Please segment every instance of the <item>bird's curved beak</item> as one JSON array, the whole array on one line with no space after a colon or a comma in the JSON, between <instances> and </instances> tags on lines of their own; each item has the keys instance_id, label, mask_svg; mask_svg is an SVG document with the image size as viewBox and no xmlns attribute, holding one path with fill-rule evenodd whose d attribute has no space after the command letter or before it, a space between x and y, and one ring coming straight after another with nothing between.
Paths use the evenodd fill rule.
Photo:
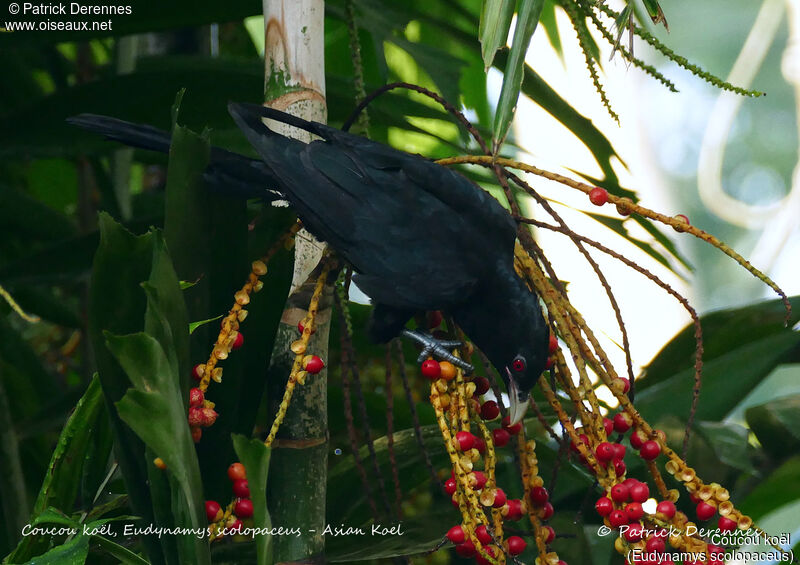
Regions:
<instances>
[{"instance_id":1,"label":"bird's curved beak","mask_svg":"<svg viewBox=\"0 0 800 565\"><path fill-rule=\"evenodd\" d=\"M514 425L522 420L528 408L530 398L528 394L520 391L516 382L512 375L510 370L506 366L506 370L508 377L508 393L510 406L509 407L509 413L510 425Z\"/></svg>"}]
</instances>

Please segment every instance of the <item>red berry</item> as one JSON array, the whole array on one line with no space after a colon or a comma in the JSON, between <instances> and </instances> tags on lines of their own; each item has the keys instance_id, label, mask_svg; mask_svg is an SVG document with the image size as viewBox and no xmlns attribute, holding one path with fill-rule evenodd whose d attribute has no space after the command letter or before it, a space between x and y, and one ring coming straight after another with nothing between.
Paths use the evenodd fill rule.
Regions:
<instances>
[{"instance_id":1,"label":"red berry","mask_svg":"<svg viewBox=\"0 0 800 565\"><path fill-rule=\"evenodd\" d=\"M465 431L461 431L456 434L455 439L457 444L461 451L466 452L473 448L475 444L475 436L469 432Z\"/></svg>"},{"instance_id":2,"label":"red berry","mask_svg":"<svg viewBox=\"0 0 800 565\"><path fill-rule=\"evenodd\" d=\"M611 488L610 492L612 500L619 503L626 502L629 498L630 493L627 485L621 484L616 484Z\"/></svg>"},{"instance_id":3,"label":"red berry","mask_svg":"<svg viewBox=\"0 0 800 565\"><path fill-rule=\"evenodd\" d=\"M234 481L242 479L246 479L246 472L245 468L243 464L239 462L235 462L228 467L227 474L231 481Z\"/></svg>"},{"instance_id":4,"label":"red berry","mask_svg":"<svg viewBox=\"0 0 800 565\"><path fill-rule=\"evenodd\" d=\"M631 434L630 439L631 446L635 449L640 449L645 442L648 441L646 436L643 431L637 429Z\"/></svg>"},{"instance_id":5,"label":"red berry","mask_svg":"<svg viewBox=\"0 0 800 565\"><path fill-rule=\"evenodd\" d=\"M705 502L700 502L696 508L696 513L699 520L703 521L708 520L713 517L716 513L716 508L713 506Z\"/></svg>"},{"instance_id":6,"label":"red berry","mask_svg":"<svg viewBox=\"0 0 800 565\"><path fill-rule=\"evenodd\" d=\"M252 517L253 513L253 504L251 500L246 498L237 501L234 508L234 513L240 518L247 518Z\"/></svg>"},{"instance_id":7,"label":"red berry","mask_svg":"<svg viewBox=\"0 0 800 565\"><path fill-rule=\"evenodd\" d=\"M648 440L643 444L639 450L640 456L644 459L649 461L656 459L661 452L661 448L658 442L654 440Z\"/></svg>"},{"instance_id":8,"label":"red berry","mask_svg":"<svg viewBox=\"0 0 800 565\"><path fill-rule=\"evenodd\" d=\"M639 520L643 517L644 513L641 503L635 502L631 502L626 505L624 509L627 517L630 522L634 522Z\"/></svg>"},{"instance_id":9,"label":"red berry","mask_svg":"<svg viewBox=\"0 0 800 565\"><path fill-rule=\"evenodd\" d=\"M509 432L501 428L499 428L492 431L493 440L496 447L503 447L508 444L510 440L510 436Z\"/></svg>"},{"instance_id":10,"label":"red berry","mask_svg":"<svg viewBox=\"0 0 800 565\"><path fill-rule=\"evenodd\" d=\"M443 320L442 312L438 310L428 311L426 316L428 328L432 330L440 326Z\"/></svg>"},{"instance_id":11,"label":"red berry","mask_svg":"<svg viewBox=\"0 0 800 565\"><path fill-rule=\"evenodd\" d=\"M507 501L508 511L506 517L507 520L514 521L521 519L523 515L522 504L521 500L517 499L512 499Z\"/></svg>"},{"instance_id":12,"label":"red berry","mask_svg":"<svg viewBox=\"0 0 800 565\"><path fill-rule=\"evenodd\" d=\"M481 406L480 411L481 418L484 420L489 421L493 420L499 416L500 410L497 402L493 400L485 401Z\"/></svg>"},{"instance_id":13,"label":"red berry","mask_svg":"<svg viewBox=\"0 0 800 565\"><path fill-rule=\"evenodd\" d=\"M453 495L451 498L451 503L453 507L458 508L459 508L459 504L458 499L456 495Z\"/></svg>"},{"instance_id":14,"label":"red berry","mask_svg":"<svg viewBox=\"0 0 800 565\"><path fill-rule=\"evenodd\" d=\"M551 503L547 502L542 508L541 514L540 516L542 520L548 520L552 517L554 513L554 509Z\"/></svg>"},{"instance_id":15,"label":"red berry","mask_svg":"<svg viewBox=\"0 0 800 565\"><path fill-rule=\"evenodd\" d=\"M673 219L679 222L688 226L690 223L689 218L685 215L683 214L679 214L675 216L674 215ZM681 227L674 227L675 231L681 232L685 230Z\"/></svg>"},{"instance_id":16,"label":"red berry","mask_svg":"<svg viewBox=\"0 0 800 565\"><path fill-rule=\"evenodd\" d=\"M615 528L628 524L627 514L623 511L618 509L613 511L608 515L608 519L611 526Z\"/></svg>"},{"instance_id":17,"label":"red berry","mask_svg":"<svg viewBox=\"0 0 800 565\"><path fill-rule=\"evenodd\" d=\"M660 553L665 550L665 542L662 536L654 536L647 539L645 549L648 552L653 552Z\"/></svg>"},{"instance_id":18,"label":"red berry","mask_svg":"<svg viewBox=\"0 0 800 565\"><path fill-rule=\"evenodd\" d=\"M462 557L471 557L475 555L476 551L475 547L471 540L465 538L465 541L461 544L456 545L455 549L457 554Z\"/></svg>"},{"instance_id":19,"label":"red berry","mask_svg":"<svg viewBox=\"0 0 800 565\"><path fill-rule=\"evenodd\" d=\"M203 414L203 409L200 407L193 407L195 406L189 408L188 413L188 422L191 427L201 427L205 426L206 422L205 418Z\"/></svg>"},{"instance_id":20,"label":"red berry","mask_svg":"<svg viewBox=\"0 0 800 565\"><path fill-rule=\"evenodd\" d=\"M580 440L582 444L588 447L589 443L589 441L588 436L584 434L580 434L579 436L579 440ZM574 443L571 444L571 449L576 452L580 452L578 446Z\"/></svg>"},{"instance_id":21,"label":"red berry","mask_svg":"<svg viewBox=\"0 0 800 565\"><path fill-rule=\"evenodd\" d=\"M319 356L313 355L304 360L304 368L308 373L313 374L318 374L325 366L323 361Z\"/></svg>"},{"instance_id":22,"label":"red berry","mask_svg":"<svg viewBox=\"0 0 800 565\"><path fill-rule=\"evenodd\" d=\"M476 528L475 533L476 537L482 545L487 545L493 542L492 536L489 533L485 525L481 525Z\"/></svg>"},{"instance_id":23,"label":"red berry","mask_svg":"<svg viewBox=\"0 0 800 565\"><path fill-rule=\"evenodd\" d=\"M639 522L630 524L625 532L625 537L628 541L633 542L641 540L644 534L644 528Z\"/></svg>"},{"instance_id":24,"label":"red berry","mask_svg":"<svg viewBox=\"0 0 800 565\"><path fill-rule=\"evenodd\" d=\"M195 387L190 389L189 400L190 406L194 407L198 407L202 405L204 400L204 394L202 390Z\"/></svg>"},{"instance_id":25,"label":"red berry","mask_svg":"<svg viewBox=\"0 0 800 565\"><path fill-rule=\"evenodd\" d=\"M208 521L211 523L215 522L222 517L222 511L220 505L215 501L211 500L207 500L205 503L205 509Z\"/></svg>"},{"instance_id":26,"label":"red berry","mask_svg":"<svg viewBox=\"0 0 800 565\"><path fill-rule=\"evenodd\" d=\"M237 332L237 334L231 346L233 350L239 349L243 344L244 338L243 339L243 334L241 332Z\"/></svg>"},{"instance_id":27,"label":"red berry","mask_svg":"<svg viewBox=\"0 0 800 565\"><path fill-rule=\"evenodd\" d=\"M234 533L240 533L243 528L243 524L241 520L237 519L236 519L231 525L227 527L228 530Z\"/></svg>"},{"instance_id":28,"label":"red berry","mask_svg":"<svg viewBox=\"0 0 800 565\"><path fill-rule=\"evenodd\" d=\"M192 426L190 429L192 438L194 442L194 443L198 443L200 440L202 436L202 428L196 426Z\"/></svg>"},{"instance_id":29,"label":"red berry","mask_svg":"<svg viewBox=\"0 0 800 565\"><path fill-rule=\"evenodd\" d=\"M232 489L235 496L241 498L250 498L250 494L249 485L247 479L238 479L233 481Z\"/></svg>"},{"instance_id":30,"label":"red berry","mask_svg":"<svg viewBox=\"0 0 800 565\"><path fill-rule=\"evenodd\" d=\"M507 498L503 490L499 488L496 489L494 501L492 506L495 508L501 508L506 504Z\"/></svg>"},{"instance_id":31,"label":"red berry","mask_svg":"<svg viewBox=\"0 0 800 565\"><path fill-rule=\"evenodd\" d=\"M644 503L649 497L649 489L648 484L636 481L638 482L634 485L629 487L629 491L630 495L632 501L639 503Z\"/></svg>"},{"instance_id":32,"label":"red berry","mask_svg":"<svg viewBox=\"0 0 800 565\"><path fill-rule=\"evenodd\" d=\"M297 323L297 328L299 332L299 333L303 333L305 328L302 321L301 321ZM316 331L316 330L312 325L312 329L310 331L310 335L313 335Z\"/></svg>"},{"instance_id":33,"label":"red berry","mask_svg":"<svg viewBox=\"0 0 800 565\"><path fill-rule=\"evenodd\" d=\"M542 529L545 534L544 541L545 544L550 544L555 538L555 533L554 529L550 526L543 526Z\"/></svg>"},{"instance_id":34,"label":"red berry","mask_svg":"<svg viewBox=\"0 0 800 565\"><path fill-rule=\"evenodd\" d=\"M620 459L615 459L613 462L616 476L619 477L623 476L626 472L626 466L624 462Z\"/></svg>"},{"instance_id":35,"label":"red berry","mask_svg":"<svg viewBox=\"0 0 800 565\"><path fill-rule=\"evenodd\" d=\"M460 544L465 542L466 536L462 526L458 525L453 527L447 532L446 536L452 543L456 544Z\"/></svg>"},{"instance_id":36,"label":"red berry","mask_svg":"<svg viewBox=\"0 0 800 565\"><path fill-rule=\"evenodd\" d=\"M424 360L421 366L421 371L422 375L431 380L435 380L439 378L441 374L441 368L439 362L432 359Z\"/></svg>"},{"instance_id":37,"label":"red berry","mask_svg":"<svg viewBox=\"0 0 800 565\"><path fill-rule=\"evenodd\" d=\"M217 418L218 414L213 408L207 407L200 408L202 415L202 426L209 427L213 425Z\"/></svg>"},{"instance_id":38,"label":"red berry","mask_svg":"<svg viewBox=\"0 0 800 565\"><path fill-rule=\"evenodd\" d=\"M486 450L486 444L483 438L475 436L475 444L474 448L477 449L480 454L484 454Z\"/></svg>"},{"instance_id":39,"label":"red berry","mask_svg":"<svg viewBox=\"0 0 800 565\"><path fill-rule=\"evenodd\" d=\"M526 548L527 544L524 539L518 536L510 536L507 541L508 547L508 551L510 555L518 555L522 553Z\"/></svg>"},{"instance_id":40,"label":"red berry","mask_svg":"<svg viewBox=\"0 0 800 565\"><path fill-rule=\"evenodd\" d=\"M545 487L538 486L532 488L530 492L530 497L531 501L534 506L539 507L544 506L549 500L549 493Z\"/></svg>"},{"instance_id":41,"label":"red berry","mask_svg":"<svg viewBox=\"0 0 800 565\"><path fill-rule=\"evenodd\" d=\"M490 561L481 554L476 555L476 563L479 565L490 565ZM486 554L494 560L495 554L495 550L491 547L484 547L483 549Z\"/></svg>"},{"instance_id":42,"label":"red berry","mask_svg":"<svg viewBox=\"0 0 800 565\"><path fill-rule=\"evenodd\" d=\"M484 377L476 377L473 381L476 386L475 394L480 396L486 393L490 388L490 384L488 378Z\"/></svg>"},{"instance_id":43,"label":"red berry","mask_svg":"<svg viewBox=\"0 0 800 565\"><path fill-rule=\"evenodd\" d=\"M673 518L676 512L676 508L673 502L669 501L662 501L657 504L656 512L661 514L665 516L669 521Z\"/></svg>"},{"instance_id":44,"label":"red berry","mask_svg":"<svg viewBox=\"0 0 800 565\"><path fill-rule=\"evenodd\" d=\"M444 482L444 488L445 492L449 495L453 495L456 492L457 488L457 484L455 480L451 478Z\"/></svg>"},{"instance_id":45,"label":"red berry","mask_svg":"<svg viewBox=\"0 0 800 565\"><path fill-rule=\"evenodd\" d=\"M623 390L623 394L627 394L629 392L630 388L630 381L628 378L622 377L617 378L622 382Z\"/></svg>"},{"instance_id":46,"label":"red berry","mask_svg":"<svg viewBox=\"0 0 800 565\"><path fill-rule=\"evenodd\" d=\"M598 444L595 450L596 458L601 462L608 462L613 458L615 450L611 443L607 442L603 442Z\"/></svg>"},{"instance_id":47,"label":"red berry","mask_svg":"<svg viewBox=\"0 0 800 565\"><path fill-rule=\"evenodd\" d=\"M733 531L737 526L737 522L731 519L724 516L721 516L718 521L718 529L722 531Z\"/></svg>"},{"instance_id":48,"label":"red berry","mask_svg":"<svg viewBox=\"0 0 800 565\"><path fill-rule=\"evenodd\" d=\"M630 416L625 413L616 413L613 419L614 429L619 433L625 433L632 427L632 422Z\"/></svg>"},{"instance_id":49,"label":"red berry","mask_svg":"<svg viewBox=\"0 0 800 565\"><path fill-rule=\"evenodd\" d=\"M608 193L605 189L598 187L594 187L589 193L589 198L591 203L597 206L601 206L608 202Z\"/></svg>"},{"instance_id":50,"label":"red berry","mask_svg":"<svg viewBox=\"0 0 800 565\"><path fill-rule=\"evenodd\" d=\"M605 517L609 515L614 509L612 500L605 496L598 499L595 504L595 508L597 512L601 517Z\"/></svg>"},{"instance_id":51,"label":"red berry","mask_svg":"<svg viewBox=\"0 0 800 565\"><path fill-rule=\"evenodd\" d=\"M519 434L522 428L522 423L518 421L515 425L510 425L510 417L506 416L502 421L502 427L512 435L516 435Z\"/></svg>"},{"instance_id":52,"label":"red berry","mask_svg":"<svg viewBox=\"0 0 800 565\"><path fill-rule=\"evenodd\" d=\"M197 381L202 381L202 376L201 374L204 370L205 366L206 365L201 363L194 366L191 372L192 378Z\"/></svg>"},{"instance_id":53,"label":"red berry","mask_svg":"<svg viewBox=\"0 0 800 565\"><path fill-rule=\"evenodd\" d=\"M478 471L475 471L471 474L474 475L474 483L473 488L476 490L481 490L485 485L487 481L486 475L482 472Z\"/></svg>"},{"instance_id":54,"label":"red berry","mask_svg":"<svg viewBox=\"0 0 800 565\"><path fill-rule=\"evenodd\" d=\"M603 418L603 424L606 435L606 436L610 436L613 433L614 429L613 422L611 419L607 418Z\"/></svg>"},{"instance_id":55,"label":"red berry","mask_svg":"<svg viewBox=\"0 0 800 565\"><path fill-rule=\"evenodd\" d=\"M558 341L556 337L552 332L549 337L549 354L551 355L555 353L558 349Z\"/></svg>"},{"instance_id":56,"label":"red berry","mask_svg":"<svg viewBox=\"0 0 800 565\"><path fill-rule=\"evenodd\" d=\"M614 451L613 458L614 460L618 460L620 461L624 459L626 452L626 446L622 444L618 443L613 443L612 446Z\"/></svg>"}]
</instances>

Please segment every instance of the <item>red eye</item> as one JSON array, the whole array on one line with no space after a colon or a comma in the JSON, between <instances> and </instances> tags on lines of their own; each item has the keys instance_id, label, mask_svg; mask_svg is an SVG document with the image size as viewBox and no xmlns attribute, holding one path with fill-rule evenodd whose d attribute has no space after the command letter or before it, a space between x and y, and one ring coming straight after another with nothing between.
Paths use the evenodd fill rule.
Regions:
<instances>
[{"instance_id":1,"label":"red eye","mask_svg":"<svg viewBox=\"0 0 800 565\"><path fill-rule=\"evenodd\" d=\"M526 366L526 364L524 358L520 356L519 356L513 360L512 365L513 368L515 372L521 372L525 370Z\"/></svg>"}]
</instances>

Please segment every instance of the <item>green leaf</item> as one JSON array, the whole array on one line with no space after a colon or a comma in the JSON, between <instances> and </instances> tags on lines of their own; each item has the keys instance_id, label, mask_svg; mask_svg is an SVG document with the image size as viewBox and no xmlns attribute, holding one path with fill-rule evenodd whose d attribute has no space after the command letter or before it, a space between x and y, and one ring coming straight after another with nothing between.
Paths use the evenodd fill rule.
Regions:
<instances>
[{"instance_id":1,"label":"green leaf","mask_svg":"<svg viewBox=\"0 0 800 565\"><path fill-rule=\"evenodd\" d=\"M780 332L743 344L731 347L728 351L717 356L704 365L701 396L696 415L699 420L718 420L724 418L752 388L768 375L781 362L785 355L800 344L800 334L783 328ZM671 414L684 419L688 416L694 383L693 368L676 372L651 386L637 389L636 406L646 420L657 422L660 417ZM686 399L682 407L674 399ZM670 403L664 403L665 398L673 399Z\"/></svg>"},{"instance_id":2,"label":"green leaf","mask_svg":"<svg viewBox=\"0 0 800 565\"><path fill-rule=\"evenodd\" d=\"M776 458L782 459L790 455L800 453L800 394L782 398L747 409L745 413L747 422L766 451Z\"/></svg>"},{"instance_id":3,"label":"green leaf","mask_svg":"<svg viewBox=\"0 0 800 565\"><path fill-rule=\"evenodd\" d=\"M771 300L736 308L720 310L703 315L700 319L704 338L704 362L708 362L737 348L766 337L786 331L783 325L785 310L781 300ZM637 394L673 376L679 371L688 369L694 365L695 340L693 323L685 327L668 342L647 366L645 370L645 378L637 381ZM800 309L800 297L789 298L795 313ZM797 320L797 314L794 315L792 323Z\"/></svg>"},{"instance_id":4,"label":"green leaf","mask_svg":"<svg viewBox=\"0 0 800 565\"><path fill-rule=\"evenodd\" d=\"M796 481L800 473L800 456L796 455L785 462L756 486L741 503L736 504L740 511L758 521L763 516L780 506L788 502L800 499L800 481Z\"/></svg>"},{"instance_id":5,"label":"green leaf","mask_svg":"<svg viewBox=\"0 0 800 565\"><path fill-rule=\"evenodd\" d=\"M101 535L91 537L105 552L119 560L120 563L124 565L149 565L149 562L140 556L134 553L130 550L116 543Z\"/></svg>"},{"instance_id":6,"label":"green leaf","mask_svg":"<svg viewBox=\"0 0 800 565\"><path fill-rule=\"evenodd\" d=\"M742 471L751 472L753 468L748 455L748 443L749 431L744 427L737 424L722 422L706 422L697 423L697 433L705 440L706 444L713 452L721 463Z\"/></svg>"},{"instance_id":7,"label":"green leaf","mask_svg":"<svg viewBox=\"0 0 800 565\"><path fill-rule=\"evenodd\" d=\"M39 513L31 523L32 526L36 526L42 524L55 524L63 526L67 528L79 528L79 522L75 519L67 515L62 511L56 508L48 507Z\"/></svg>"},{"instance_id":8,"label":"green leaf","mask_svg":"<svg viewBox=\"0 0 800 565\"><path fill-rule=\"evenodd\" d=\"M95 256L90 287L89 332L115 438L115 453L124 477L133 510L145 523L157 523L149 486L148 465L144 444L120 418L115 405L121 400L130 387L130 380L118 362L106 347L104 332L122 335L141 331L148 306L146 295L140 284L150 278L156 245L163 246L163 241L153 231L141 236L134 236L105 213L99 215L100 243ZM166 537L161 540L154 536L143 536L148 556L153 563L165 562L164 548L175 539Z\"/></svg>"},{"instance_id":9,"label":"green leaf","mask_svg":"<svg viewBox=\"0 0 800 565\"><path fill-rule=\"evenodd\" d=\"M202 326L208 323L219 319L223 317L223 314L218 315L218 316L204 320L199 321L195 322L191 322L189 325L189 333L192 334L197 328Z\"/></svg>"},{"instance_id":10,"label":"green leaf","mask_svg":"<svg viewBox=\"0 0 800 565\"><path fill-rule=\"evenodd\" d=\"M482 56L486 71L491 65L498 49L505 46L508 36L516 2L515 0L484 0L481 15L479 31L479 39L481 43Z\"/></svg>"},{"instance_id":11,"label":"green leaf","mask_svg":"<svg viewBox=\"0 0 800 565\"><path fill-rule=\"evenodd\" d=\"M133 386L117 404L120 416L167 466L167 472L176 482L170 486L179 489L182 498L173 499L173 510L176 515L176 525L202 529L208 524L202 506L203 492L198 463L184 408L184 403L179 386L179 378L172 363L157 340L148 334L140 333L124 336L116 336L106 333L107 346L131 380ZM210 555L207 542L194 536L180 536L177 541L182 561L196 563L210 563ZM180 518L188 519L188 523L180 523Z\"/></svg>"},{"instance_id":12,"label":"green leaf","mask_svg":"<svg viewBox=\"0 0 800 565\"><path fill-rule=\"evenodd\" d=\"M79 535L66 543L58 546L40 556L28 561L26 565L82 565L86 560L88 556L90 536Z\"/></svg>"},{"instance_id":13,"label":"green leaf","mask_svg":"<svg viewBox=\"0 0 800 565\"><path fill-rule=\"evenodd\" d=\"M266 490L271 450L260 440L256 438L248 438L239 434L233 434L232 439L237 456L245 468L254 511L253 518L255 528L271 528L272 524L267 506ZM258 565L267 565L272 563L272 536L268 535L255 535L257 559Z\"/></svg>"},{"instance_id":14,"label":"green leaf","mask_svg":"<svg viewBox=\"0 0 800 565\"><path fill-rule=\"evenodd\" d=\"M544 4L544 0L520 0L521 4L518 11L513 42L506 66L498 104L493 127L495 142L495 147L500 147L507 134L516 108L524 74L525 58L530 41L535 30Z\"/></svg>"}]
</instances>

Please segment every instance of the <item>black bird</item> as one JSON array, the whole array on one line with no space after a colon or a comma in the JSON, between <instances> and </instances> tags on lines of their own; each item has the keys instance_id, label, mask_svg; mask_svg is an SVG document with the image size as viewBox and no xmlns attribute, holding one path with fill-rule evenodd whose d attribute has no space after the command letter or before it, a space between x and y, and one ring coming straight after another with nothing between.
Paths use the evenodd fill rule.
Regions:
<instances>
[{"instance_id":1,"label":"black bird","mask_svg":"<svg viewBox=\"0 0 800 565\"><path fill-rule=\"evenodd\" d=\"M291 203L307 230L328 243L354 267L356 284L373 300L374 308L368 330L371 338L382 343L402 333L423 344L423 357L432 354L471 369L468 364L451 356L447 349L456 342L440 342L426 334L403 329L417 310L441 310L449 314L491 361L507 385L512 423L521 420L527 408L530 392L545 367L548 351L549 333L537 297L516 274L512 263L517 224L495 199L467 178L418 155L412 155L322 124L311 122L262 106L231 103L228 111L263 160L255 160L214 147L205 177L211 183L252 196L279 193ZM69 119L71 123L130 145L162 151L169 150L169 135L158 130L101 116L83 115ZM262 116L299 128L322 138L307 144L278 134L263 123Z\"/></svg>"}]
</instances>

